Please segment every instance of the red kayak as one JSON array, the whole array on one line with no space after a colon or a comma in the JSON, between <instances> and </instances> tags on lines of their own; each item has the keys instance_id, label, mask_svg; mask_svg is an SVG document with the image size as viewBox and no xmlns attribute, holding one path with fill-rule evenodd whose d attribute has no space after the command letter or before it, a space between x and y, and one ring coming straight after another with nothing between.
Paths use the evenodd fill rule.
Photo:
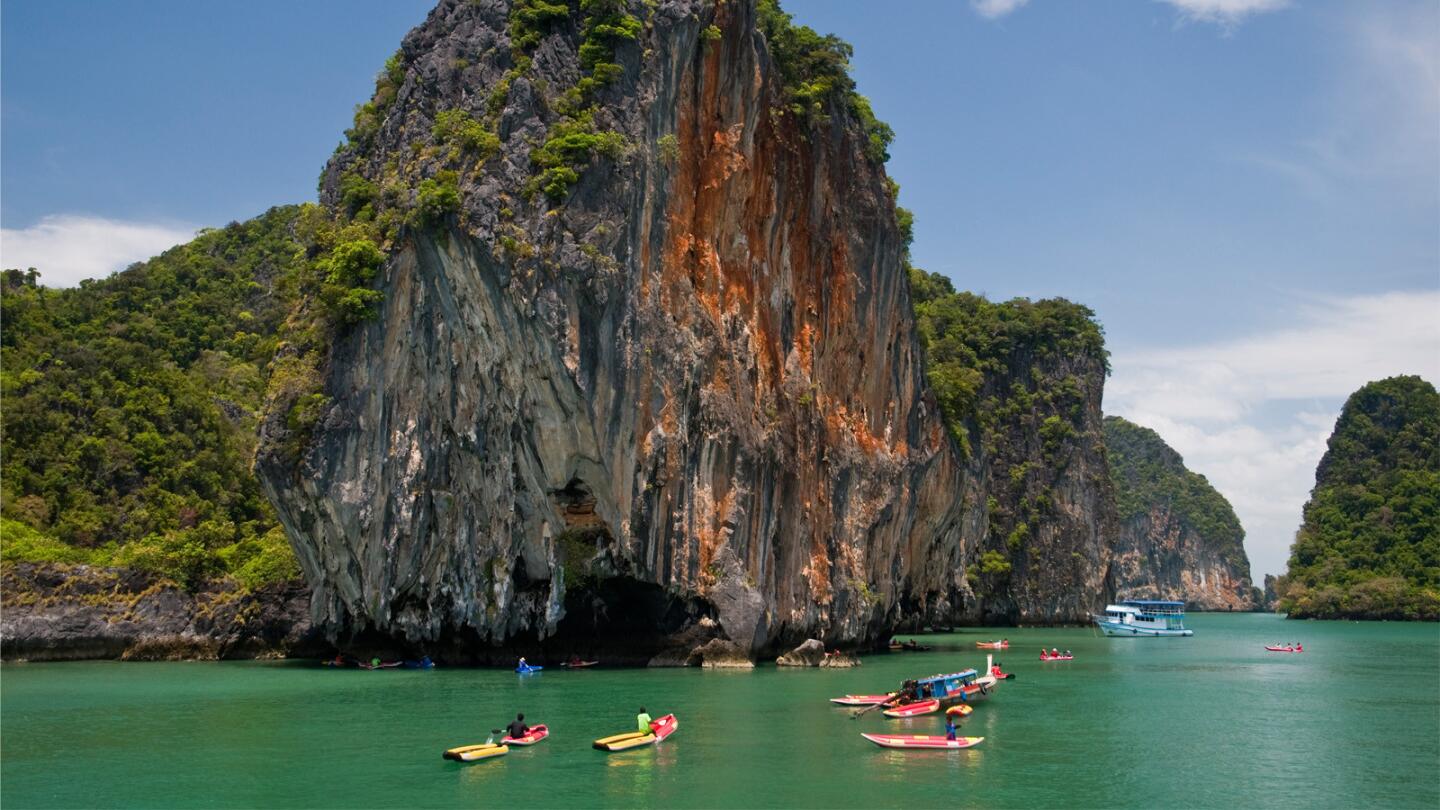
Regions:
<instances>
[{"instance_id":1,"label":"red kayak","mask_svg":"<svg viewBox=\"0 0 1440 810\"><path fill-rule=\"evenodd\" d=\"M889 748L930 749L962 749L972 747L983 741L984 737L959 737L951 741L940 735L901 735L861 734L864 738L882 747Z\"/></svg>"},{"instance_id":2,"label":"red kayak","mask_svg":"<svg viewBox=\"0 0 1440 810\"><path fill-rule=\"evenodd\" d=\"M1048 656L1042 654L1039 660L1042 661L1070 661L1074 659L1074 655L1066 656Z\"/></svg>"},{"instance_id":3,"label":"red kayak","mask_svg":"<svg viewBox=\"0 0 1440 810\"><path fill-rule=\"evenodd\" d=\"M517 738L507 736L502 740L502 744L525 746L532 745L548 737L548 726L541 724L540 725L532 726L524 736Z\"/></svg>"},{"instance_id":4,"label":"red kayak","mask_svg":"<svg viewBox=\"0 0 1440 810\"><path fill-rule=\"evenodd\" d=\"M894 697L894 692L882 695L847 695L843 697L829 699L832 703L843 706L871 706L878 705L887 701Z\"/></svg>"},{"instance_id":5,"label":"red kayak","mask_svg":"<svg viewBox=\"0 0 1440 810\"><path fill-rule=\"evenodd\" d=\"M895 718L905 718L919 716L933 713L939 710L940 702L936 699L929 699L887 709L882 712L886 717Z\"/></svg>"},{"instance_id":6,"label":"red kayak","mask_svg":"<svg viewBox=\"0 0 1440 810\"><path fill-rule=\"evenodd\" d=\"M976 647L983 649L993 649L997 650L1004 649L1008 649L1009 645L1008 641L996 641L992 642L976 642Z\"/></svg>"},{"instance_id":7,"label":"red kayak","mask_svg":"<svg viewBox=\"0 0 1440 810\"><path fill-rule=\"evenodd\" d=\"M1266 645L1265 649L1272 652L1293 653L1303 653L1303 646L1297 648L1295 647L1287 647Z\"/></svg>"}]
</instances>

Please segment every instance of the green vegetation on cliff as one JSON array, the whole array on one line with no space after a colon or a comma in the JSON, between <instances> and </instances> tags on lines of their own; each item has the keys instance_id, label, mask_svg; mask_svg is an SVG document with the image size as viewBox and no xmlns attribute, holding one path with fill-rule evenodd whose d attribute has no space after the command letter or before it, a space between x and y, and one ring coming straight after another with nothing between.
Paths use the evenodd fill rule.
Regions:
<instances>
[{"instance_id":1,"label":"green vegetation on cliff","mask_svg":"<svg viewBox=\"0 0 1440 810\"><path fill-rule=\"evenodd\" d=\"M345 245L313 258L296 234L303 208L284 206L247 222L203 232L193 241L111 277L69 289L46 289L33 273L7 269L0 284L0 392L3 396L3 548L5 560L129 565L155 571L185 584L228 572L250 584L296 576L295 560L251 469L258 415L292 301L307 289L345 289L351 275L369 273L374 259L363 246ZM363 306L340 295L339 308Z\"/></svg>"},{"instance_id":2,"label":"green vegetation on cliff","mask_svg":"<svg viewBox=\"0 0 1440 810\"><path fill-rule=\"evenodd\" d=\"M1104 435L1119 520L1146 516L1155 505L1165 505L1174 517L1205 540L1237 571L1248 576L1249 562L1243 547L1244 531L1230 504L1204 477L1185 468L1182 458L1154 431L1113 415L1104 419Z\"/></svg>"},{"instance_id":3,"label":"green vegetation on cliff","mask_svg":"<svg viewBox=\"0 0 1440 810\"><path fill-rule=\"evenodd\" d=\"M894 136L893 130L875 117L869 100L857 92L855 83L849 74L849 61L854 48L835 35L821 35L809 27L795 24L791 15L782 10L778 0L760 0L757 7L758 25L764 35L781 76L786 95L787 111L799 117L809 129L827 122L831 110L837 106L849 110L859 123L866 140L865 152L873 160L881 164L889 159L888 148Z\"/></svg>"},{"instance_id":4,"label":"green vegetation on cliff","mask_svg":"<svg viewBox=\"0 0 1440 810\"><path fill-rule=\"evenodd\" d=\"M1440 396L1431 384L1415 376L1401 376L1370 383L1349 396L1316 473L1316 484L1304 509L1303 520L1292 549L1287 574L1277 585L1281 608L1294 617L1337 618L1440 619Z\"/></svg>"},{"instance_id":5,"label":"green vegetation on cliff","mask_svg":"<svg viewBox=\"0 0 1440 810\"><path fill-rule=\"evenodd\" d=\"M1087 359L1109 372L1103 333L1090 308L1062 299L1031 300L1019 299L997 303L968 292L956 292L947 278L912 267L909 271L917 329L926 352L927 374L950 432L968 454L972 449L967 425L976 421L991 445L1000 426L1023 420L1039 433L1052 449L1076 430L1083 406L1083 379ZM1072 366L1065 374L1036 377L1037 364L1049 361Z\"/></svg>"}]
</instances>

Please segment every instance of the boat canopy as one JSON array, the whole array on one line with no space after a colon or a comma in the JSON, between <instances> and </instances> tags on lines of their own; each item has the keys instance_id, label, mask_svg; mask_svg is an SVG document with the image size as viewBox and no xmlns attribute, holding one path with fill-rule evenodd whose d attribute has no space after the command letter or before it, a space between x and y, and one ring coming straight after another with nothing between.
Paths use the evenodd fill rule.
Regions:
<instances>
[{"instance_id":1,"label":"boat canopy","mask_svg":"<svg viewBox=\"0 0 1440 810\"><path fill-rule=\"evenodd\" d=\"M944 681L945 682L955 680L964 683L968 683L974 680L978 677L978 672L972 668L955 673L931 676L917 680L917 684L931 684Z\"/></svg>"},{"instance_id":2,"label":"boat canopy","mask_svg":"<svg viewBox=\"0 0 1440 810\"><path fill-rule=\"evenodd\" d=\"M1151 616L1183 616L1185 603L1181 601L1161 600L1122 600L1119 605L1137 609L1143 614Z\"/></svg>"}]
</instances>

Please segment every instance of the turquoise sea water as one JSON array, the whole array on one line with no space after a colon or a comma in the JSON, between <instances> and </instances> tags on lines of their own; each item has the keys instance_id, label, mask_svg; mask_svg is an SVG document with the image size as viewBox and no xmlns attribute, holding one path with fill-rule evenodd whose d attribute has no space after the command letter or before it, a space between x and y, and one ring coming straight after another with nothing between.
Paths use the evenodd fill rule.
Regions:
<instances>
[{"instance_id":1,"label":"turquoise sea water","mask_svg":"<svg viewBox=\"0 0 1440 810\"><path fill-rule=\"evenodd\" d=\"M1271 615L1190 615L1190 639L1104 639L1088 629L1012 629L923 636L934 652L871 655L854 670L593 670L520 676L495 670L331 670L301 663L111 663L7 664L0 673L0 803L5 807L484 807L507 806L702 807L1273 807L1440 806L1440 624L1287 622ZM997 657L1016 676L977 708L960 733L987 738L970 751L890 752L864 741L859 732L936 733L943 722L935 716L901 722L830 706L828 696L888 689L907 678L984 664L974 642L1004 633L1014 646ZM518 711L553 728L550 740L496 759L468 765L441 760L443 748L482 741ZM608 755L590 748L591 739L629 730L641 703L654 715L677 713L680 730L659 747ZM1263 643L1299 639L1308 650L1300 656L1266 653ZM1073 649L1074 663L1041 663L1040 645Z\"/></svg>"}]
</instances>

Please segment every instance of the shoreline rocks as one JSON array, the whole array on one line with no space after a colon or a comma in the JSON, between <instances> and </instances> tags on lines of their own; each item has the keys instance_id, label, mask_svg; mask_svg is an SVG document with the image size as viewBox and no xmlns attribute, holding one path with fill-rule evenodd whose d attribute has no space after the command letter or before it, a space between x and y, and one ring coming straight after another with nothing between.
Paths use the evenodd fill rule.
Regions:
<instances>
[{"instance_id":1,"label":"shoreline rocks","mask_svg":"<svg viewBox=\"0 0 1440 810\"><path fill-rule=\"evenodd\" d=\"M130 569L72 565L19 563L0 569L0 589L5 595L4 613L0 618L0 658L7 662L101 659L140 660L206 660L325 656L333 651L310 625L308 591L298 583L275 585L253 593L243 591L231 580L208 583L194 594L151 574Z\"/></svg>"}]
</instances>

